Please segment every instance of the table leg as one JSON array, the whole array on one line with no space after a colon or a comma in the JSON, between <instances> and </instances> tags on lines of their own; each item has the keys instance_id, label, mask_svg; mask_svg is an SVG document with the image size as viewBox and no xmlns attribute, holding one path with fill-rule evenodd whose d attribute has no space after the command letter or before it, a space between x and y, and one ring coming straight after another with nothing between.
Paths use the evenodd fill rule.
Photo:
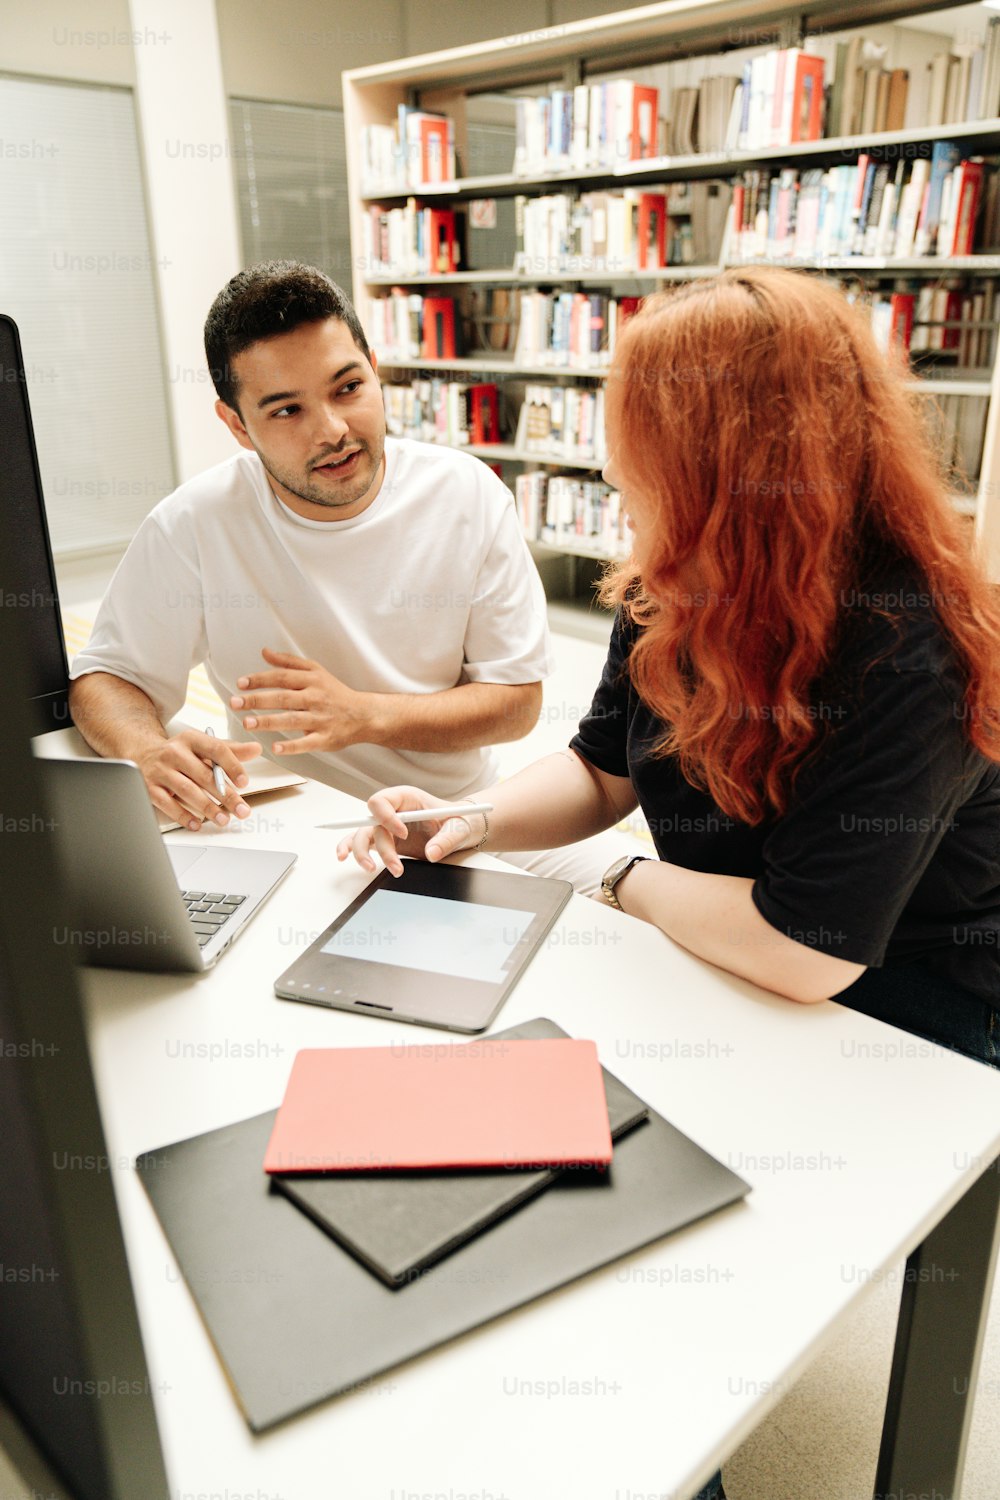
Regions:
<instances>
[{"instance_id":1,"label":"table leg","mask_svg":"<svg viewBox=\"0 0 1000 1500\"><path fill-rule=\"evenodd\" d=\"M998 1157L907 1260L873 1500L896 1500L914 1494L933 1500L959 1500L966 1447L992 1285L1000 1241L1000 1161Z\"/></svg>"}]
</instances>

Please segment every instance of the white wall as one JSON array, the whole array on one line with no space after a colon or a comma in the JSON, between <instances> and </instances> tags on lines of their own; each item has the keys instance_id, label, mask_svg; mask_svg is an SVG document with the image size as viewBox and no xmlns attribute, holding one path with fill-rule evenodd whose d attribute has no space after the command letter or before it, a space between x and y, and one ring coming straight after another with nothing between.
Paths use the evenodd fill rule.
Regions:
<instances>
[{"instance_id":1,"label":"white wall","mask_svg":"<svg viewBox=\"0 0 1000 1500\"><path fill-rule=\"evenodd\" d=\"M164 44L160 39L167 28L161 22L151 35L134 39L127 0L87 0L86 6L72 0L5 0L0 25L0 67L5 71L105 84L134 85L135 76L133 60L137 44L152 47Z\"/></svg>"},{"instance_id":2,"label":"white wall","mask_svg":"<svg viewBox=\"0 0 1000 1500\"><path fill-rule=\"evenodd\" d=\"M214 392L204 360L202 330L206 313L219 290L241 266L236 201L229 150L227 110L213 0L171 0L169 11L170 44L164 47L135 49L137 99L152 237L155 246L161 325L178 481L183 481L233 452L233 441L214 413ZM156 26L165 9L162 0L129 0L133 29L138 33Z\"/></svg>"}]
</instances>

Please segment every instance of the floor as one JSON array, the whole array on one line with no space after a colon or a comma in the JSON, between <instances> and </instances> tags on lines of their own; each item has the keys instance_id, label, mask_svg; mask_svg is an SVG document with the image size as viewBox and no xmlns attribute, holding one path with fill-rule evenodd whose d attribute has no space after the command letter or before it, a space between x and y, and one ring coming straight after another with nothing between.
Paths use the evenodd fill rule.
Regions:
<instances>
[{"instance_id":1,"label":"floor","mask_svg":"<svg viewBox=\"0 0 1000 1500\"><path fill-rule=\"evenodd\" d=\"M903 1265L870 1285L860 1307L811 1368L724 1468L728 1500L871 1500ZM540 755L564 747L590 701L602 665L604 650L596 641L555 635L556 672L546 685L542 718L529 738L500 748L501 769L506 776ZM1000 1495L1000 1279L993 1300L971 1433L962 1500L997 1500ZM81 619L92 618L92 602L99 597L108 575L107 564L75 564L59 571L62 604ZM0 1463L0 1500L22 1500L17 1491L6 1487ZM897 1500L945 1500L935 1496L899 1496Z\"/></svg>"}]
</instances>

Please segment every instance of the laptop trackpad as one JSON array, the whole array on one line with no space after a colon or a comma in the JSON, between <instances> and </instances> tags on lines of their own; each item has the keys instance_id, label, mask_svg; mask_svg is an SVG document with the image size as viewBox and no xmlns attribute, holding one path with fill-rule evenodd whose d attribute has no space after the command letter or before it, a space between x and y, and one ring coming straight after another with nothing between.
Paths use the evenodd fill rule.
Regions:
<instances>
[{"instance_id":1,"label":"laptop trackpad","mask_svg":"<svg viewBox=\"0 0 1000 1500\"><path fill-rule=\"evenodd\" d=\"M207 852L205 846L177 846L171 845L166 847L175 875L179 878Z\"/></svg>"}]
</instances>

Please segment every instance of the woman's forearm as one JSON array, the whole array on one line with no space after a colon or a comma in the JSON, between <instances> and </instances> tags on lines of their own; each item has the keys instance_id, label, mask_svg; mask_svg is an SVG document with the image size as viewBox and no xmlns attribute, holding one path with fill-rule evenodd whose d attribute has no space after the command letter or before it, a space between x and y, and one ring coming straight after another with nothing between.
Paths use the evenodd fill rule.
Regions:
<instances>
[{"instance_id":1,"label":"woman's forearm","mask_svg":"<svg viewBox=\"0 0 1000 1500\"><path fill-rule=\"evenodd\" d=\"M627 778L611 777L595 770L570 749L537 761L508 780L481 794L493 804L486 847L488 852L545 849L575 842L613 826L636 806L636 797Z\"/></svg>"}]
</instances>

